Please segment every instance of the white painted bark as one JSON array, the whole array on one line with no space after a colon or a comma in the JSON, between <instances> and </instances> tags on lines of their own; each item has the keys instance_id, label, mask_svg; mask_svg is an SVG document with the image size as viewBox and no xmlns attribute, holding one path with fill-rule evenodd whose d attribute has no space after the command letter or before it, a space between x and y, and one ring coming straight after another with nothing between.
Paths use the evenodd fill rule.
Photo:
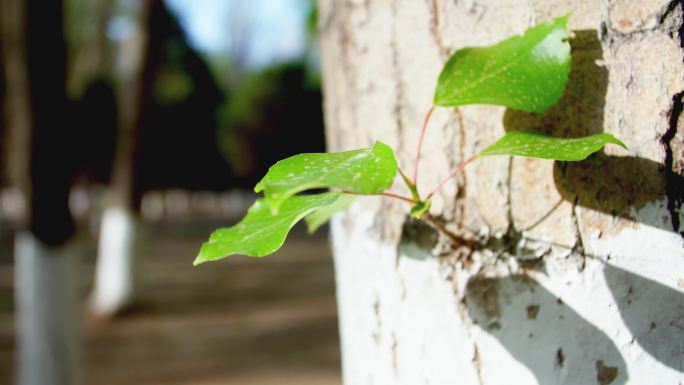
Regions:
<instances>
[{"instance_id":1,"label":"white painted bark","mask_svg":"<svg viewBox=\"0 0 684 385\"><path fill-rule=\"evenodd\" d=\"M139 239L137 221L142 194L140 180L135 170L139 157L139 142L142 123L151 103L154 80L159 62L160 31L154 29L154 20L158 18L163 6L162 2L154 0L148 0L133 3L131 7L135 21L133 32L122 45L118 72L121 79L118 94L120 115L119 119L120 123L117 146L109 188L109 194L101 223L101 229L94 289L91 299L91 307L96 316L112 316L122 311L134 301L137 277L135 271L137 257L136 244Z\"/></svg>"},{"instance_id":2,"label":"white painted bark","mask_svg":"<svg viewBox=\"0 0 684 385\"><path fill-rule=\"evenodd\" d=\"M112 316L129 306L134 301L136 292L138 251L139 231L138 220L135 214L128 210L118 207L109 207L103 214L101 224L94 284L90 302L92 312L97 315L107 317Z\"/></svg>"},{"instance_id":3,"label":"white painted bark","mask_svg":"<svg viewBox=\"0 0 684 385\"><path fill-rule=\"evenodd\" d=\"M454 231L478 236L480 249L454 248L430 229L407 221L405 205L379 198L360 198L348 212L333 219L332 228L343 353L343 375L346 384L636 384L647 383L680 384L684 381L684 254L681 200L684 123L679 117L684 86L683 55L677 30L682 26L682 4L664 1L422 1L319 1L327 139L332 151L364 147L379 139L394 147L401 165L410 170L421 121L430 104L437 74L450 53L462 47L491 44L544 20L571 12L573 68L568 89L558 106L541 116L484 106L437 110L431 120L420 170L419 189L429 191L455 164L490 144L507 129L543 129L560 136L609 131L624 140L631 150L608 148L601 155L581 164L555 164L551 161L501 158L480 159L435 197L431 212Z\"/></svg>"},{"instance_id":4,"label":"white painted bark","mask_svg":"<svg viewBox=\"0 0 684 385\"><path fill-rule=\"evenodd\" d=\"M17 341L18 351L17 358L18 364L17 385L80 385L79 366L80 353L79 344L78 268L76 256L66 245L56 249L48 247L28 232L18 232L15 241L15 288L17 308L16 319L18 331Z\"/></svg>"}]
</instances>

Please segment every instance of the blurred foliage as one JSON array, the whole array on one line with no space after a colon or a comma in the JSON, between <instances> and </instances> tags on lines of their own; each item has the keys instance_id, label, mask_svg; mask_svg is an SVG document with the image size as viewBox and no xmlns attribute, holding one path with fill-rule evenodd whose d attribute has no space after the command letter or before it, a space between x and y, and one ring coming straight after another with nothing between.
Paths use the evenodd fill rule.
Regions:
<instances>
[{"instance_id":1,"label":"blurred foliage","mask_svg":"<svg viewBox=\"0 0 684 385\"><path fill-rule=\"evenodd\" d=\"M194 190L224 190L234 185L232 174L216 143L217 119L217 109L226 99L226 93L217 83L206 61L195 48L190 45L177 17L165 8L155 33L160 40L158 56L159 66L153 86L153 99L150 111L143 119L139 145L141 156L139 167L143 190L178 187Z\"/></svg>"},{"instance_id":2,"label":"blurred foliage","mask_svg":"<svg viewBox=\"0 0 684 385\"><path fill-rule=\"evenodd\" d=\"M190 76L177 68L162 68L155 83L154 95L155 99L159 104L166 105L171 105L180 102L192 92L194 85Z\"/></svg>"},{"instance_id":3,"label":"blurred foliage","mask_svg":"<svg viewBox=\"0 0 684 385\"><path fill-rule=\"evenodd\" d=\"M311 1L310 3L309 10L307 16L306 27L309 38L317 36L318 12L318 6L316 1Z\"/></svg>"},{"instance_id":4,"label":"blurred foliage","mask_svg":"<svg viewBox=\"0 0 684 385\"><path fill-rule=\"evenodd\" d=\"M269 166L278 160L300 152L320 152L325 150L323 130L322 103L320 88L310 80L319 78L301 60L267 68L251 75L233 93L229 103L224 106L220 114L221 128L219 132L219 142L224 155L228 157L235 173L245 179L246 185L251 185L267 171Z\"/></svg>"},{"instance_id":5,"label":"blurred foliage","mask_svg":"<svg viewBox=\"0 0 684 385\"><path fill-rule=\"evenodd\" d=\"M315 0L306 0L304 4L307 14L301 27L306 31L307 51L303 57L284 63L277 63L265 68L247 68L236 79L234 67L241 60L224 53L199 53L189 42L176 15L166 9L164 18L154 35L160 39L158 56L159 66L153 86L151 108L144 118L140 138L141 163L138 170L145 188L183 187L193 189L223 189L240 185L251 188L274 161L296 153L325 151L324 143L317 34L317 9ZM65 0L65 35L69 47L68 92L74 109L73 140L86 140L93 145L90 150L74 155L78 174L91 181L105 182L109 176L120 121L118 101L126 96L126 90L120 89L123 79L136 59L134 45L140 43L142 29L135 1L113 0Z\"/></svg>"},{"instance_id":6,"label":"blurred foliage","mask_svg":"<svg viewBox=\"0 0 684 385\"><path fill-rule=\"evenodd\" d=\"M87 90L88 84L96 79L110 79L114 70L115 44L107 35L109 25L116 14L123 11L119 1L113 0L65 0L65 16L64 31L69 53L67 92L72 98L78 98Z\"/></svg>"}]
</instances>

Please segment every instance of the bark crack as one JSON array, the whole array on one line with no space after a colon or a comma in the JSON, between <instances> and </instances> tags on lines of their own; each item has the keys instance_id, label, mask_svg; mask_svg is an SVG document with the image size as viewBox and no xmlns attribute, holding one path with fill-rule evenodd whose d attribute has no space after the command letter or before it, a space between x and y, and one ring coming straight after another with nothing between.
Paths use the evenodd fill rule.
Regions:
<instances>
[{"instance_id":1,"label":"bark crack","mask_svg":"<svg viewBox=\"0 0 684 385\"><path fill-rule=\"evenodd\" d=\"M373 313L376 323L376 328L371 333L371 337L375 344L379 346L381 342L382 336L381 332L383 326L380 311L380 299L376 291L375 295L375 299L373 303Z\"/></svg>"},{"instance_id":2,"label":"bark crack","mask_svg":"<svg viewBox=\"0 0 684 385\"><path fill-rule=\"evenodd\" d=\"M392 63L392 67L395 74L395 98L394 109L393 111L399 138L397 146L397 153L404 153L405 146L403 140L405 128L402 119L403 106L405 97L405 92L402 80L402 73L397 42L397 28L396 24L398 9L397 1L392 6L393 18L394 22L392 26L391 51Z\"/></svg>"},{"instance_id":3,"label":"bark crack","mask_svg":"<svg viewBox=\"0 0 684 385\"><path fill-rule=\"evenodd\" d=\"M337 8L334 3L329 6L325 8L320 6L318 8L318 22L316 28L320 36L328 32L336 19L336 12ZM323 10L328 10L327 15Z\"/></svg>"},{"instance_id":4,"label":"bark crack","mask_svg":"<svg viewBox=\"0 0 684 385\"><path fill-rule=\"evenodd\" d=\"M581 259L580 260L580 271L583 271L586 264L585 261L585 246L583 241L582 234L579 222L579 218L577 214L576 210L578 206L578 197L576 197L571 209L571 214L576 233L576 237L575 244L570 251L579 255Z\"/></svg>"},{"instance_id":5,"label":"bark crack","mask_svg":"<svg viewBox=\"0 0 684 385\"><path fill-rule=\"evenodd\" d=\"M446 61L449 57L451 53L449 49L445 46L441 38L440 27L440 20L439 16L440 6L440 0L428 0L428 6L427 6L429 14L430 25L429 29L431 33L433 39L437 47L442 61Z\"/></svg>"},{"instance_id":6,"label":"bark crack","mask_svg":"<svg viewBox=\"0 0 684 385\"><path fill-rule=\"evenodd\" d=\"M456 214L456 221L458 228L462 228L465 220L464 216L465 216L467 193L467 176L465 172L462 172L457 179L456 206L457 211ZM466 130L463 116L459 108L454 109L454 114L457 119L459 133L460 147L460 156L462 161L466 159L466 153L467 149L466 142Z\"/></svg>"},{"instance_id":7,"label":"bark crack","mask_svg":"<svg viewBox=\"0 0 684 385\"><path fill-rule=\"evenodd\" d=\"M667 19L674 15L675 11L679 8L680 15L684 18L684 7L681 0L673 0L665 7L663 11L658 18L658 26L661 26L667 24ZM681 33L684 28L684 24L682 24L680 19L680 24L678 30L679 30L679 34L680 40L682 37ZM680 43L681 46L681 40Z\"/></svg>"},{"instance_id":8,"label":"bark crack","mask_svg":"<svg viewBox=\"0 0 684 385\"><path fill-rule=\"evenodd\" d=\"M684 109L683 99L684 97L684 90L674 95L672 103L672 107L669 114L669 124L668 129L665 134L661 137L661 142L664 146L665 150L664 168L666 183L667 207L671 218L671 222L673 231L679 233L684 239L684 231L680 231L680 213L684 199L684 195L680 189L682 184L680 181L681 176L675 171L674 158L672 143L676 135L678 128L678 123Z\"/></svg>"},{"instance_id":9,"label":"bark crack","mask_svg":"<svg viewBox=\"0 0 684 385\"><path fill-rule=\"evenodd\" d=\"M513 161L514 161L513 157L509 157L508 168L507 172L508 172L506 185L507 187L506 210L506 215L508 222L508 228L507 232L515 231L515 226L513 214L512 203L512 185L513 165Z\"/></svg>"},{"instance_id":10,"label":"bark crack","mask_svg":"<svg viewBox=\"0 0 684 385\"><path fill-rule=\"evenodd\" d=\"M341 59L344 63L342 70L345 80L344 85L347 95L355 95L355 91L359 88L357 87L358 81L357 68L353 59L356 44L353 37L353 33L350 20L351 4L347 4L336 11L339 15L339 41L338 43L341 48ZM352 128L355 132L359 130L358 117L358 109L357 98L351 97L347 99L350 110L350 115L352 122ZM344 132L344 127L340 127L340 132Z\"/></svg>"},{"instance_id":11,"label":"bark crack","mask_svg":"<svg viewBox=\"0 0 684 385\"><path fill-rule=\"evenodd\" d=\"M398 354L398 340L395 333L393 331L392 336L392 341L390 349L391 349L392 363L392 367L394 375L398 378L399 376Z\"/></svg>"},{"instance_id":12,"label":"bark crack","mask_svg":"<svg viewBox=\"0 0 684 385\"><path fill-rule=\"evenodd\" d=\"M680 219L680 214L682 206L684 202L684 194L682 190L681 174L683 170L679 166L675 165L675 155L673 149L673 141L677 134L680 119L684 109L684 91L680 91L673 96L672 101L672 106L669 113L669 122L667 132L660 138L665 150L664 167L666 182L667 207L671 218L671 222L673 231L679 233L684 239L684 230L680 231L681 226ZM665 24L668 17L678 10L680 14L679 25L677 31L672 33L673 39L678 39L679 46L684 50L684 8L681 1L676 0L671 2L659 20L660 25Z\"/></svg>"},{"instance_id":13,"label":"bark crack","mask_svg":"<svg viewBox=\"0 0 684 385\"><path fill-rule=\"evenodd\" d=\"M679 9L682 13L682 0L674 0L670 2L659 11L652 14L646 17L639 27L633 30L623 32L614 27L609 17L602 23L601 28L602 35L606 35L609 30L612 36L617 36L623 38L632 38L645 35L654 32L663 30L663 27L668 28L673 28L676 23L668 23L668 21L675 13ZM656 19L657 23L650 25L646 21L652 20ZM610 7L607 11L610 12ZM649 26L644 27L645 24Z\"/></svg>"},{"instance_id":14,"label":"bark crack","mask_svg":"<svg viewBox=\"0 0 684 385\"><path fill-rule=\"evenodd\" d=\"M501 238L503 242L503 246L502 250L511 254L512 255L517 255L516 250L522 238L522 234L516 227L513 213L512 202L512 189L513 167L514 157L509 157L507 181L506 183L507 189L506 210L506 214L508 225L506 232Z\"/></svg>"},{"instance_id":15,"label":"bark crack","mask_svg":"<svg viewBox=\"0 0 684 385\"><path fill-rule=\"evenodd\" d=\"M472 361L475 367L477 376L478 382L479 385L483 385L484 383L482 378L481 369L481 360L478 347L476 343L474 343L474 351Z\"/></svg>"}]
</instances>

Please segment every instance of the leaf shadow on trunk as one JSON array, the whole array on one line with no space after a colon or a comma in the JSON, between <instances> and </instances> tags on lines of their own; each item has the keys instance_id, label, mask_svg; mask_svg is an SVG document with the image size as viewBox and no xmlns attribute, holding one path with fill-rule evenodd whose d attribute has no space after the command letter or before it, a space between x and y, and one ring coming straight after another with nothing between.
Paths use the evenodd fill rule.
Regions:
<instances>
[{"instance_id":1,"label":"leaf shadow on trunk","mask_svg":"<svg viewBox=\"0 0 684 385\"><path fill-rule=\"evenodd\" d=\"M540 384L625 384L629 377L624 359L611 339L603 332L567 305L558 297L528 277L520 275L494 278L474 277L468 282L466 289L466 301L470 318L491 336L497 339L512 356L532 372ZM486 357L487 353L480 350L479 354Z\"/></svg>"},{"instance_id":2,"label":"leaf shadow on trunk","mask_svg":"<svg viewBox=\"0 0 684 385\"><path fill-rule=\"evenodd\" d=\"M664 164L643 158L631 156L612 156L599 152L580 162L555 162L553 176L555 185L562 198L577 205L649 225L668 231L680 232L680 214L676 213L684 200L684 178L666 170ZM570 40L572 52L572 66L566 91L556 106L544 114L536 114L507 109L503 118L505 131L529 130L540 131L556 137L579 137L603 132L606 97L609 76L607 68L596 64L604 57L596 30L581 30ZM640 211L649 203L664 202L666 195L674 207ZM670 209L670 215L654 215L653 213Z\"/></svg>"},{"instance_id":3,"label":"leaf shadow on trunk","mask_svg":"<svg viewBox=\"0 0 684 385\"><path fill-rule=\"evenodd\" d=\"M670 232L678 232L681 228L678 218L672 218L680 216L676 209L668 213L667 201L684 202L684 178L673 173L667 176L662 164L643 158L627 156L623 157L611 156L599 153L582 162L555 162L553 176L556 188L564 200L575 203L580 206L651 226ZM654 208L642 210L647 204L654 204ZM671 192L668 198L667 189Z\"/></svg>"},{"instance_id":4,"label":"leaf shadow on trunk","mask_svg":"<svg viewBox=\"0 0 684 385\"><path fill-rule=\"evenodd\" d=\"M684 306L684 293L651 280L611 265L606 264L603 271L607 283L619 310L621 318L638 344L655 359L673 369L684 373Z\"/></svg>"},{"instance_id":5,"label":"leaf shadow on trunk","mask_svg":"<svg viewBox=\"0 0 684 385\"><path fill-rule=\"evenodd\" d=\"M634 156L614 156L599 152L580 162L555 162L553 172L555 186L562 199L583 207L676 233L682 231L679 211L684 200L684 178L667 169L665 164ZM605 101L609 78L607 69L596 64L603 56L597 32L593 30L575 31L575 37L571 39L572 55L572 68L566 92L557 105L542 115L512 110L507 110L504 116L504 127L506 131L530 129L561 137L577 137L603 132ZM683 325L681 319L684 297L679 291L607 264L604 270L606 281L617 304L621 317L639 345L658 361L676 370L682 370L682 352L672 352L672 345L662 343L682 334ZM641 210L649 204L654 205L649 209Z\"/></svg>"}]
</instances>

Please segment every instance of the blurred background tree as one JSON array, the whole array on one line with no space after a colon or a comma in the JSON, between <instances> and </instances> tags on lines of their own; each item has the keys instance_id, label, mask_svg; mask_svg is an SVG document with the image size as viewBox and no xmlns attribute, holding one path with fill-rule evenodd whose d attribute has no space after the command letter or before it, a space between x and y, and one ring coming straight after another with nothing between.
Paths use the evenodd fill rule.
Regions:
<instances>
[{"instance_id":1,"label":"blurred background tree","mask_svg":"<svg viewBox=\"0 0 684 385\"><path fill-rule=\"evenodd\" d=\"M144 294L153 284L149 272L161 268L155 255L164 254L164 261L179 258L183 278L207 230L234 221L253 200L252 187L274 161L298 153L325 150L322 121L319 64L315 28L316 7L313 0L249 1L195 0L51 0L50 5L61 10L49 18L61 22L49 31L34 22L33 36L41 36L43 31L63 46L64 63L41 59L40 65L62 75L40 85L29 95L56 95L49 114L42 113L45 131L57 139L48 142L60 156L56 163L46 154L17 145L31 140L30 129L8 130L11 110L8 83L15 82L7 41L23 50L29 43L14 39L13 31L22 31L22 20L3 10L23 11L27 3L22 0L0 0L2 6L0 52L0 101L3 106L0 127L0 277L10 277L0 283L0 323L10 319L16 309L12 303L13 281L13 238L32 211L30 197L9 171L27 179L26 156L33 157L57 171L37 181L51 187L69 186L51 199L62 211L68 206L75 221L75 236L71 237L71 227L53 223L42 231L60 237L60 253L68 255L69 265L59 270L46 266L45 273L57 282L71 282L75 276L83 279L76 296L65 299L76 303L92 287L90 313L110 317L124 314L154 294L154 301L165 301L159 292ZM324 321L315 323L325 329L325 339L317 335L313 350L322 342L332 347L325 362L332 362L335 383L338 369L336 326L330 260L324 259L311 266L319 271L306 288L321 286L315 292L326 296ZM71 344L56 344L48 350L47 359L77 357L64 351L78 344L77 333L48 317L42 330L64 336ZM14 328L0 328L0 384L10 380ZM77 310L61 311L55 288L45 287L32 309L52 312L65 319L79 319ZM327 252L323 238L313 238L314 252L297 252L297 259ZM208 289L195 284L187 287L186 299L198 304L207 299L193 299ZM42 364L21 355L22 370L40 372ZM211 291L239 292L229 280L223 279ZM122 380L103 373L93 384ZM193 244L191 248L162 249L164 244ZM109 355L126 346L105 343ZM22 327L28 324L25 312L14 323ZM49 380L50 374L37 380L43 385L65 380ZM84 262L86 274L78 274L75 261ZM42 111L29 109L24 116L34 118ZM57 218L56 211L43 210L41 215ZM173 280L174 290L188 282ZM297 330L286 333L296 339L302 334ZM29 342L17 339L18 351ZM220 349L238 349L227 342ZM79 382L77 372L67 383ZM285 264L279 268L285 275L289 269ZM64 80L60 87L51 87L60 79ZM266 355L279 352L271 346ZM45 119L55 112L59 119ZM190 365L201 365L201 361L188 361ZM77 365L64 371L79 371ZM319 378L311 383L326 383ZM86 331L94 329L86 322Z\"/></svg>"},{"instance_id":2,"label":"blurred background tree","mask_svg":"<svg viewBox=\"0 0 684 385\"><path fill-rule=\"evenodd\" d=\"M315 2L308 0L290 0L273 3L240 0L228 2L206 1L199 6L188 0L172 0L165 3L158 33L159 51L155 53L159 65L154 74L151 106L145 116L140 141L140 176L144 190L173 187L220 190L236 186L251 188L272 161L299 152L324 150L324 144L320 103L320 72L315 31ZM69 96L85 104L80 110L79 136L97 144L90 162L99 181L105 180L107 160L112 158L112 127L116 126L110 95L104 85L114 88L133 61L136 26L135 2L120 0L67 0L67 35L70 51L69 78Z\"/></svg>"}]
</instances>

